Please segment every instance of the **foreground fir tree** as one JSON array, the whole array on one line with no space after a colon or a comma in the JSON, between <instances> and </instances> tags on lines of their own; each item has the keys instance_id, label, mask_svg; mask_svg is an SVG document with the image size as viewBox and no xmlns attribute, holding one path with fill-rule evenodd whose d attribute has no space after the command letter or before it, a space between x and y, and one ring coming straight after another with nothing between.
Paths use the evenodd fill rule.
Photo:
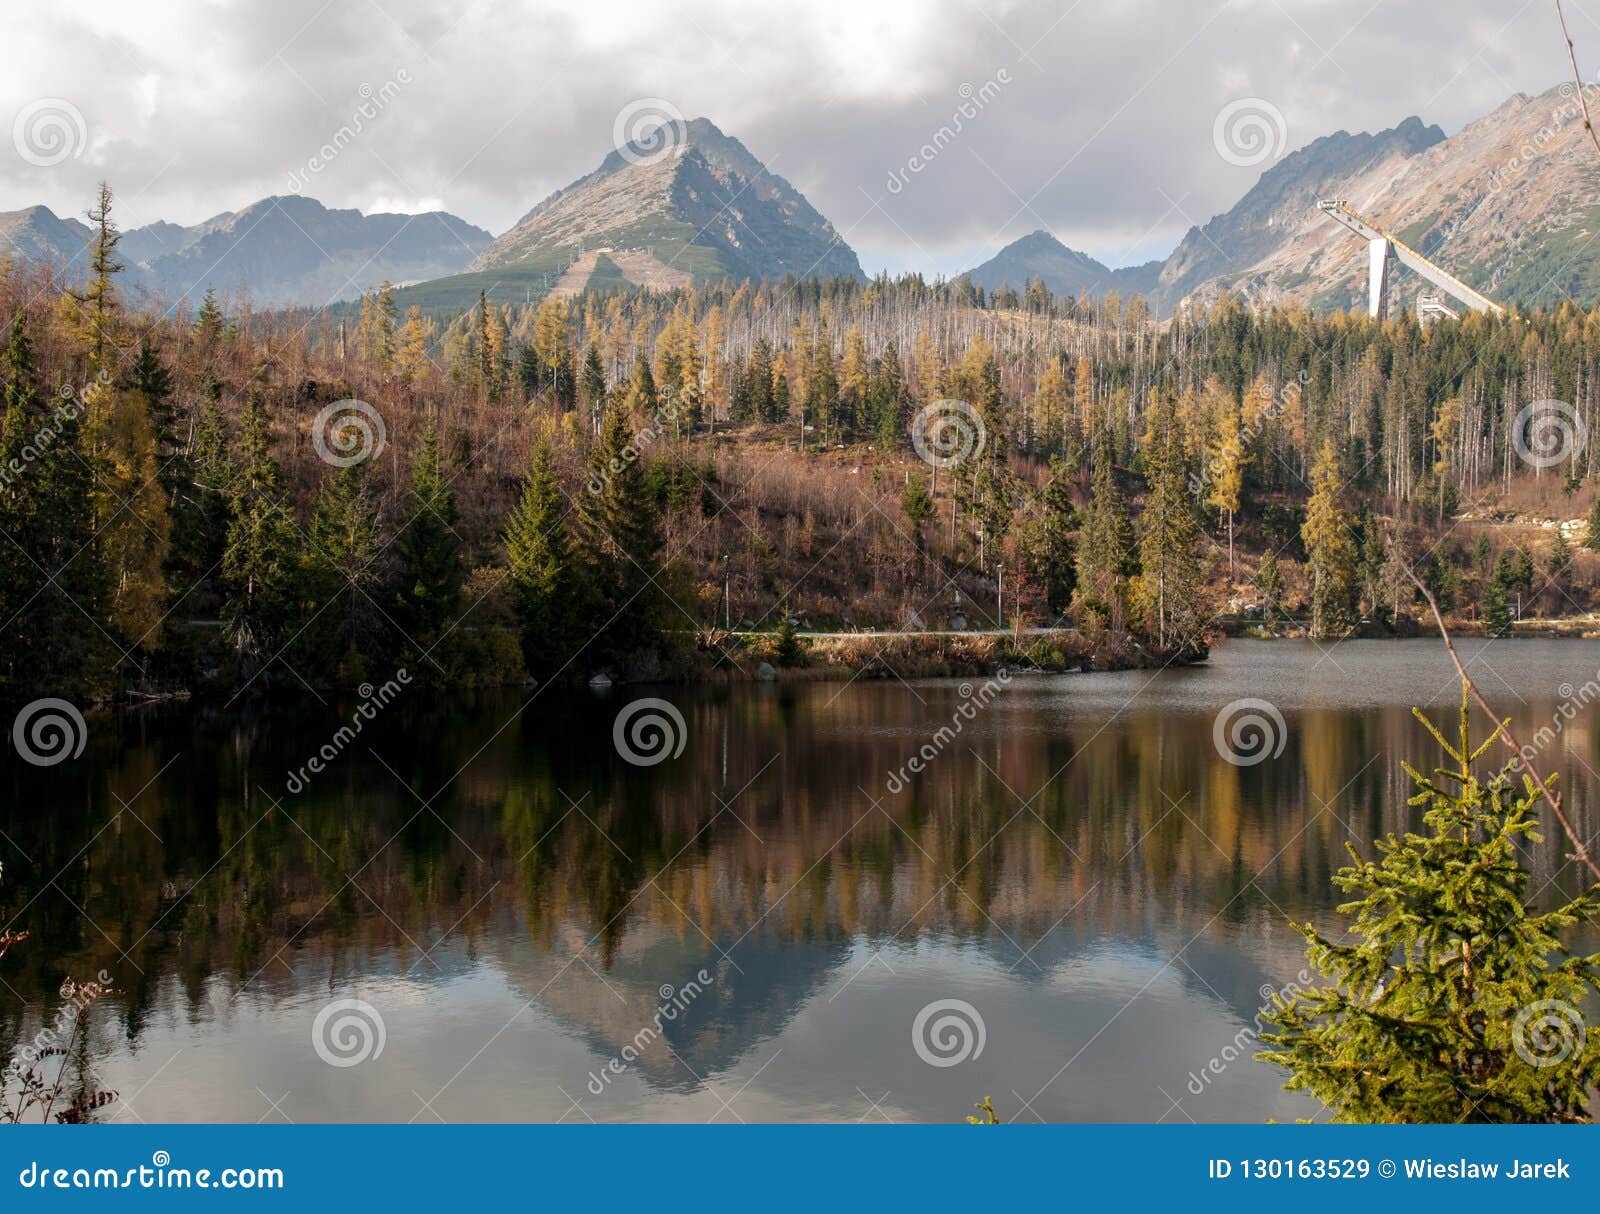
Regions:
<instances>
[{"instance_id":1,"label":"foreground fir tree","mask_svg":"<svg viewBox=\"0 0 1600 1214\"><path fill-rule=\"evenodd\" d=\"M1580 1009L1600 988L1600 955L1573 955L1562 941L1571 930L1600 916L1600 886L1545 913L1531 903L1524 848L1539 842L1537 805L1547 792L1525 776L1520 788L1512 783L1509 765L1484 783L1471 770L1495 739L1473 746L1464 688L1458 742L1452 745L1421 713L1417 713L1452 762L1429 776L1405 766L1419 790L1410 803L1424 807L1423 831L1379 840L1377 861L1356 860L1333 878L1352 898L1339 909L1351 918L1349 942L1335 941L1304 925L1309 960L1329 984L1276 1002L1263 1037L1275 1047L1258 1056L1289 1071L1288 1089L1309 1091L1346 1123L1587 1122L1586 1099L1600 1079L1600 1027L1586 1027Z\"/></svg>"}]
</instances>

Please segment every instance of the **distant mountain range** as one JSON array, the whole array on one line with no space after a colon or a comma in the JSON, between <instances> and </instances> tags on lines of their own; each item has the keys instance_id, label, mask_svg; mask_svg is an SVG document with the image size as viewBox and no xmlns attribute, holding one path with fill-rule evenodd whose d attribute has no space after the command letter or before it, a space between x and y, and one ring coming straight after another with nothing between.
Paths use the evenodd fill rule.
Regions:
<instances>
[{"instance_id":1,"label":"distant mountain range","mask_svg":"<svg viewBox=\"0 0 1600 1214\"><path fill-rule=\"evenodd\" d=\"M1024 236L969 274L988 289L1005 283L1021 291L1034 273L1054 289L1143 291L1158 314L1169 314L1186 300L1206 300L1227 289L1254 303L1285 302L1327 311L1351 307L1366 298L1366 249L1314 206L1319 198L1336 197L1494 299L1531 305L1600 298L1600 258L1588 244L1600 231L1600 158L1583 129L1581 109L1570 85L1532 97L1520 94L1451 137L1413 117L1379 134L1336 132L1273 163L1235 206L1187 234L1145 286L1151 265L1112 271L1040 231ZM1401 270L1392 278L1391 307L1409 305L1422 281Z\"/></svg>"},{"instance_id":2,"label":"distant mountain range","mask_svg":"<svg viewBox=\"0 0 1600 1214\"><path fill-rule=\"evenodd\" d=\"M327 208L311 198L277 195L188 227L160 221L124 232L118 247L127 288L149 292L169 303L185 297L195 300L210 286L222 294L245 294L258 306L320 305L356 296L383 281L409 283L456 273L489 245L491 234L443 211L410 215ZM0 254L56 263L69 278L81 277L91 227L77 219L61 219L44 206L0 214Z\"/></svg>"},{"instance_id":3,"label":"distant mountain range","mask_svg":"<svg viewBox=\"0 0 1600 1214\"><path fill-rule=\"evenodd\" d=\"M190 227L158 222L123 234L128 284L171 299L196 296L207 287L246 294L259 305L318 305L358 295L383 280L408 285L399 302L447 310L468 306L483 291L504 302L601 288L662 288L720 280L863 275L856 254L799 191L705 118L660 127L647 141L611 150L595 170L543 200L498 238L443 211L413 216L330 209L305 196L272 197ZM1588 140L1571 85L1535 97L1520 94L1451 137L1413 117L1377 134L1339 131L1280 158L1232 208L1189 232L1165 260L1113 270L1040 229L1010 244L967 275L989 290L1008 285L1020 291L1036 276L1057 294L1143 293L1159 316L1227 289L1254 303L1289 302L1327 311L1358 304L1365 294L1366 249L1315 208L1318 198L1337 197L1494 299L1531 305L1600 298L1600 259L1588 251L1600 227L1600 157ZM0 214L0 252L71 266L82 258L89 227L38 206ZM1398 270L1390 298L1406 305L1419 281Z\"/></svg>"},{"instance_id":4,"label":"distant mountain range","mask_svg":"<svg viewBox=\"0 0 1600 1214\"><path fill-rule=\"evenodd\" d=\"M1050 233L1041 228L1007 245L995 256L966 274L971 281L989 290L1010 286L1021 292L1035 276L1057 295L1075 296L1083 291L1097 298L1112 289L1124 295L1135 293L1148 294L1156 285L1163 263L1159 260L1113 270L1088 255L1069 248Z\"/></svg>"}]
</instances>

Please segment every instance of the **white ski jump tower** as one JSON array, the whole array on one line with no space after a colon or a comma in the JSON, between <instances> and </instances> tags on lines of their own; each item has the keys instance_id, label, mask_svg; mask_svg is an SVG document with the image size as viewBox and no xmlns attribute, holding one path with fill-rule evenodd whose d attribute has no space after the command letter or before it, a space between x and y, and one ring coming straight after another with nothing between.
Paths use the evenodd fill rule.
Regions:
<instances>
[{"instance_id":1,"label":"white ski jump tower","mask_svg":"<svg viewBox=\"0 0 1600 1214\"><path fill-rule=\"evenodd\" d=\"M1318 200L1317 207L1368 243L1369 256L1369 315L1382 318L1387 312L1388 270L1391 254L1404 265L1472 310L1503 314L1503 308L1352 210L1343 199ZM1422 297L1418 308L1423 315L1442 314L1455 317L1458 313L1446 305L1437 295L1427 294Z\"/></svg>"}]
</instances>

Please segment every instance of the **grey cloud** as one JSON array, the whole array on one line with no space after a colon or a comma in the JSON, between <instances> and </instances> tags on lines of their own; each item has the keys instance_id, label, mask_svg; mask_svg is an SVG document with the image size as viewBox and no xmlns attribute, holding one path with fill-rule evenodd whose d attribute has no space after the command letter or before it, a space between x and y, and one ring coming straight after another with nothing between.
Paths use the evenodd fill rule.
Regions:
<instances>
[{"instance_id":1,"label":"grey cloud","mask_svg":"<svg viewBox=\"0 0 1600 1214\"><path fill-rule=\"evenodd\" d=\"M84 114L90 140L80 156L53 167L31 166L0 142L0 210L44 202L62 214L80 213L100 175L118 188L125 222L194 221L287 188L287 178L350 122L365 98L404 71L411 77L304 188L328 204L369 209L377 199L439 205L499 232L547 193L594 167L609 146L615 113L634 97L662 96L688 116L707 115L792 182L847 235L867 267L951 273L1037 226L1113 264L1151 257L1239 197L1261 169L1230 166L1212 147L1212 120L1230 100L1259 96L1283 113L1289 150L1333 130L1389 127L1413 112L1452 131L1519 91L1542 91L1566 74L1564 52L1548 5L1509 6L1498 0L1388 0L1132 0L1068 3L957 0L949 3L759 2L470 4L464 8L407 0L324 6L322 1L89 3L11 24L0 54L0 124L38 97L65 97ZM1010 77L947 144L937 136L963 104L963 85L977 91L1003 73ZM1586 64L1600 64L1600 26L1574 3L1568 12ZM937 139L937 154L891 193L888 178Z\"/></svg>"}]
</instances>

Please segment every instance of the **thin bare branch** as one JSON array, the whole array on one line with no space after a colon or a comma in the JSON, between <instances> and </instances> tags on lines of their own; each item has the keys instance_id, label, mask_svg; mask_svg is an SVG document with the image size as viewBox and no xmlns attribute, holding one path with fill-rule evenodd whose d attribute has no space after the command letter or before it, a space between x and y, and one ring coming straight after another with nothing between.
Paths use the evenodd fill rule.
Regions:
<instances>
[{"instance_id":1,"label":"thin bare branch","mask_svg":"<svg viewBox=\"0 0 1600 1214\"><path fill-rule=\"evenodd\" d=\"M1497 733L1532 781L1541 791L1573 848L1572 858L1584 865L1596 878L1600 880L1600 865L1591 854L1564 809L1562 794L1554 790L1538 770L1511 731L1508 721L1495 712L1470 677L1455 648L1436 599L1406 560L1399 561L1410 580L1429 605L1448 653L1469 693L1482 710L1494 723Z\"/></svg>"},{"instance_id":2,"label":"thin bare branch","mask_svg":"<svg viewBox=\"0 0 1600 1214\"><path fill-rule=\"evenodd\" d=\"M1598 153L1600 153L1600 139L1591 120L1582 78L1576 62L1574 43L1568 31L1563 12L1561 0L1555 0L1555 6L1573 71L1575 86L1583 115L1583 123Z\"/></svg>"}]
</instances>

